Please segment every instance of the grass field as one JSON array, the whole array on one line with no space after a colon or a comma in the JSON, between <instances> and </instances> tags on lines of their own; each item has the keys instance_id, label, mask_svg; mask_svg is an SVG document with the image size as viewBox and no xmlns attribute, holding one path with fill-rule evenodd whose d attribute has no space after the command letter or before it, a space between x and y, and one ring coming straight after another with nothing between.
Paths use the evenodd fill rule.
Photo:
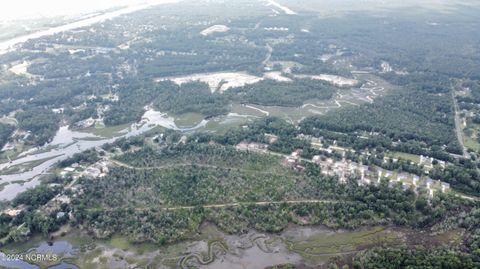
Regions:
<instances>
[{"instance_id":1,"label":"grass field","mask_svg":"<svg viewBox=\"0 0 480 269\"><path fill-rule=\"evenodd\" d=\"M475 151L479 151L480 149L480 143L474 139L465 135L463 136L464 140L464 144L467 148Z\"/></svg>"},{"instance_id":2,"label":"grass field","mask_svg":"<svg viewBox=\"0 0 480 269\"><path fill-rule=\"evenodd\" d=\"M204 119L204 115L203 115L199 113L184 113L186 114L176 115L174 117L174 121L177 126L181 128L182 127L189 127L194 126L199 123Z\"/></svg>"},{"instance_id":3,"label":"grass field","mask_svg":"<svg viewBox=\"0 0 480 269\"><path fill-rule=\"evenodd\" d=\"M115 126L111 126L109 127L97 125L93 127L90 127L79 130L82 132L90 133L95 135L107 138L111 138L122 135L119 132L131 126L131 124L127 123L128 124L124 124Z\"/></svg>"},{"instance_id":4,"label":"grass field","mask_svg":"<svg viewBox=\"0 0 480 269\"><path fill-rule=\"evenodd\" d=\"M407 160L417 163L421 162L420 161L420 156L412 154L401 152L392 151L387 153L386 152L386 156L393 158Z\"/></svg>"},{"instance_id":5,"label":"grass field","mask_svg":"<svg viewBox=\"0 0 480 269\"><path fill-rule=\"evenodd\" d=\"M224 133L230 129L234 127L241 126L239 125L245 124L250 120L246 118L236 118L232 120L226 120L225 121L226 117L219 117L209 121L203 130L211 132L221 133L220 134Z\"/></svg>"},{"instance_id":6,"label":"grass field","mask_svg":"<svg viewBox=\"0 0 480 269\"><path fill-rule=\"evenodd\" d=\"M340 254L345 254L352 253L358 250L362 247L392 243L401 239L401 234L381 227L373 227L364 230L356 231L351 231L328 233L321 232L319 233L304 239L296 238L297 239L287 238L285 242L289 250L297 253L307 260L312 261L324 261Z\"/></svg>"}]
</instances>

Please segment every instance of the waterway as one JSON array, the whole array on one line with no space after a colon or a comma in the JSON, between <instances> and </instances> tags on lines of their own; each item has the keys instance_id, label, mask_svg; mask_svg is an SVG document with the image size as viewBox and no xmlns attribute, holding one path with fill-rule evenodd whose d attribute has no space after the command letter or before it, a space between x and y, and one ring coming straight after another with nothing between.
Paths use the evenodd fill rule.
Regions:
<instances>
[{"instance_id":1,"label":"waterway","mask_svg":"<svg viewBox=\"0 0 480 269\"><path fill-rule=\"evenodd\" d=\"M11 200L19 193L29 188L39 184L39 178L50 170L56 163L83 151L97 147L100 147L105 144L114 142L117 138L126 138L142 134L152 129L157 126L160 126L182 132L189 132L206 126L209 120L203 120L195 126L182 128L178 127L174 122L174 118L170 117L163 113L149 109L145 113L140 123L133 124L121 134L112 138L105 138L92 134L72 130L67 126L61 126L56 135L51 142L39 149L22 155L21 157L10 162L0 164L0 170L14 166L38 160L47 159L46 161L25 172L14 174L4 175L0 175L0 184L8 183L0 193L0 200ZM23 184L17 183L19 181L26 181Z\"/></svg>"},{"instance_id":2,"label":"waterway","mask_svg":"<svg viewBox=\"0 0 480 269\"><path fill-rule=\"evenodd\" d=\"M4 41L0 42L0 54L3 54L9 51L16 45L20 44L29 40L52 35L63 32L80 28L88 26L108 20L112 19L119 16L128 14L160 4L173 3L178 2L178 0L157 0L155 1L151 1L145 4L135 5L130 6L117 10L110 12L105 13L85 19L74 22L40 31L25 35L17 37Z\"/></svg>"}]
</instances>

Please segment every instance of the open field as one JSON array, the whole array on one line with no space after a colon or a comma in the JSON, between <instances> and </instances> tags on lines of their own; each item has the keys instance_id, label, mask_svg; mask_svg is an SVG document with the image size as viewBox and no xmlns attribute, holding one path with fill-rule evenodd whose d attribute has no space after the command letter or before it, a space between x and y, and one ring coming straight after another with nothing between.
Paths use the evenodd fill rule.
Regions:
<instances>
[{"instance_id":1,"label":"open field","mask_svg":"<svg viewBox=\"0 0 480 269\"><path fill-rule=\"evenodd\" d=\"M200 123L204 118L204 116L198 113L184 113L186 114L178 115L174 116L174 121L176 125L180 128L185 127L191 127L196 125Z\"/></svg>"},{"instance_id":2,"label":"open field","mask_svg":"<svg viewBox=\"0 0 480 269\"><path fill-rule=\"evenodd\" d=\"M407 160L417 163L421 162L420 161L420 156L412 154L401 152L393 152L391 151L386 153L386 156L393 158Z\"/></svg>"},{"instance_id":3,"label":"open field","mask_svg":"<svg viewBox=\"0 0 480 269\"><path fill-rule=\"evenodd\" d=\"M79 131L92 134L106 138L110 138L115 137L121 135L121 131L127 129L132 125L130 124L123 124L121 125L113 126L109 127L103 126L94 126L86 128L79 130Z\"/></svg>"},{"instance_id":4,"label":"open field","mask_svg":"<svg viewBox=\"0 0 480 269\"><path fill-rule=\"evenodd\" d=\"M463 137L464 141L464 145L469 149L476 151L479 151L480 149L480 143L474 139L468 136L464 135Z\"/></svg>"}]
</instances>

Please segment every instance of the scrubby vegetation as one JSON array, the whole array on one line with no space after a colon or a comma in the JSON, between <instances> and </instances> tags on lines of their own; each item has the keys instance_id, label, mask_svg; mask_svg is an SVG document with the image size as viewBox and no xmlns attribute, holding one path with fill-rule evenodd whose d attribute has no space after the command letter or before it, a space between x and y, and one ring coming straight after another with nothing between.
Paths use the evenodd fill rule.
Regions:
<instances>
[{"instance_id":1,"label":"scrubby vegetation","mask_svg":"<svg viewBox=\"0 0 480 269\"><path fill-rule=\"evenodd\" d=\"M31 132L27 139L28 142L34 144L32 145L41 146L50 141L55 135L60 125L60 117L56 114L50 110L44 109L36 108L17 113L16 118L19 123L18 127L22 129Z\"/></svg>"},{"instance_id":2,"label":"scrubby vegetation","mask_svg":"<svg viewBox=\"0 0 480 269\"><path fill-rule=\"evenodd\" d=\"M412 90L404 90L376 100L373 104L368 104L357 108L347 109L321 117L310 118L302 122L302 126L307 134L311 134L316 135L317 130L324 129L339 132L349 133L363 131L380 133L392 141L414 141L423 142L430 146L441 146L446 145L448 151L456 153L462 153L454 131L453 106L451 97L448 95L438 95Z\"/></svg>"},{"instance_id":3,"label":"scrubby vegetation","mask_svg":"<svg viewBox=\"0 0 480 269\"><path fill-rule=\"evenodd\" d=\"M8 139L13 132L15 128L14 126L7 124L0 123L0 150L8 141Z\"/></svg>"},{"instance_id":4,"label":"scrubby vegetation","mask_svg":"<svg viewBox=\"0 0 480 269\"><path fill-rule=\"evenodd\" d=\"M234 95L233 99L243 103L249 103L268 106L293 106L297 107L303 105L305 101L315 99L320 100L331 99L336 91L336 88L325 83L308 79L296 79L291 82L280 82L273 80L263 80L257 83L233 89L229 92Z\"/></svg>"},{"instance_id":5,"label":"scrubby vegetation","mask_svg":"<svg viewBox=\"0 0 480 269\"><path fill-rule=\"evenodd\" d=\"M178 86L172 82L162 82L159 86L159 95L155 101L155 106L161 111L169 112L175 114L182 114L190 112L196 112L209 117L226 113L227 109L226 106L228 102L225 96L220 93L212 93L209 87L206 83L196 82L186 83Z\"/></svg>"},{"instance_id":6,"label":"scrubby vegetation","mask_svg":"<svg viewBox=\"0 0 480 269\"><path fill-rule=\"evenodd\" d=\"M439 221L456 207L456 202L450 197L439 196L428 204L424 194L417 195L411 190L405 192L399 187L390 188L386 182L379 185L359 186L354 179L345 184L339 184L336 178L322 176L315 170L315 166L308 166L305 172L299 174L281 166L278 159L265 155L235 151L229 147L192 143L184 145L172 146L158 151L148 149L124 154L119 160L136 168L115 168L103 180L82 179L83 195L72 202L77 223L89 228L101 237L119 232L139 241L150 239L158 243L172 242L192 233L202 220L209 220L228 232L244 232L251 228L273 232L283 230L289 222L295 222L301 217L311 224L323 224L332 227L346 227L351 228L367 225L391 223L416 227L427 227ZM305 203L289 203L289 201L313 200L319 202ZM149 220L145 222L134 221L139 219Z\"/></svg>"},{"instance_id":7,"label":"scrubby vegetation","mask_svg":"<svg viewBox=\"0 0 480 269\"><path fill-rule=\"evenodd\" d=\"M404 247L400 248L376 248L362 252L356 255L353 261L354 268L448 268L478 268L480 265L480 232L479 228L480 209L477 207L467 214L461 214L455 218L456 225L467 230L468 234L464 247L451 247L445 246L428 249L424 247L408 248Z\"/></svg>"},{"instance_id":8,"label":"scrubby vegetation","mask_svg":"<svg viewBox=\"0 0 480 269\"><path fill-rule=\"evenodd\" d=\"M60 168L64 168L69 166L75 163L80 164L80 163L85 164L92 164L96 162L100 159L97 151L93 149L94 150L87 150L83 152L74 154L73 156L60 162L58 165Z\"/></svg>"}]
</instances>

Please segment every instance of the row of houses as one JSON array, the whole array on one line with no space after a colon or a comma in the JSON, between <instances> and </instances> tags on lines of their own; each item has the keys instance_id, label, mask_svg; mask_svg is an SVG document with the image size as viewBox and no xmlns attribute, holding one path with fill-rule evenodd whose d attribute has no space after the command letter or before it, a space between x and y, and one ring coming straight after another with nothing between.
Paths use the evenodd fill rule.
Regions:
<instances>
[{"instance_id":1,"label":"row of houses","mask_svg":"<svg viewBox=\"0 0 480 269\"><path fill-rule=\"evenodd\" d=\"M60 173L60 175L64 177L68 176L72 176L75 179L80 178L78 177L84 176L94 178L102 177L106 176L109 171L109 164L106 160L102 160L88 166L84 166L77 163L75 163L63 169Z\"/></svg>"},{"instance_id":2,"label":"row of houses","mask_svg":"<svg viewBox=\"0 0 480 269\"><path fill-rule=\"evenodd\" d=\"M416 191L420 188L426 188L430 196L433 196L434 191L446 192L450 189L450 185L447 183L432 179L429 177L420 177L416 175L404 172L397 172L391 171L378 167L372 167L354 162L346 159L337 160L328 157L317 155L310 160L302 160L300 156L302 152L301 150L295 150L290 155L285 157L284 161L284 165L291 167L297 171L303 171L305 168L302 163L306 161L316 164L320 166L322 174L332 176L337 176L340 182L344 183L350 177L354 176L358 178L360 184L379 184L382 178L386 178L390 179L390 184L400 183L404 189L412 188Z\"/></svg>"}]
</instances>

